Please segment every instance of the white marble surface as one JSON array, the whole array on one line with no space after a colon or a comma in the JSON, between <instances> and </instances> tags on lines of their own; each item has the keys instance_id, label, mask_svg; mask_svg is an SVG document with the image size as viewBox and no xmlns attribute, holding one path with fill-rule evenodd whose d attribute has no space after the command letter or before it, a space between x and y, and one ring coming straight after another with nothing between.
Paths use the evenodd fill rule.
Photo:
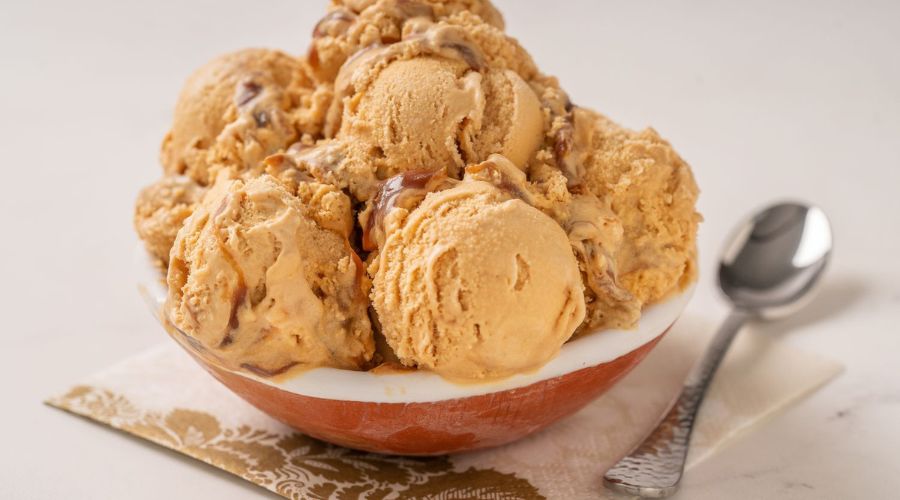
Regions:
<instances>
[{"instance_id":1,"label":"white marble surface","mask_svg":"<svg viewBox=\"0 0 900 500\"><path fill-rule=\"evenodd\" d=\"M841 360L847 373L819 392L759 428L689 474L679 498L894 498L900 490L900 371L895 360L900 347L900 135L900 5L893 1L841 2L825 1L732 3L693 1L600 3L591 0L558 2L497 0L506 13L509 31L520 39L547 72L558 75L577 103L595 107L630 127L652 125L673 142L692 165L704 191L700 206L706 217L701 236L703 283L689 309L717 321L726 311L711 287L718 245L735 219L767 200L789 197L819 202L833 218L838 246L822 297L794 320L756 327L784 340ZM85 2L3 2L0 6L0 155L2 166L0 273L6 285L0 292L3 444L0 448L0 498L246 498L268 494L211 468L40 405L43 398L86 374L158 342L162 335L133 290L131 208L136 190L157 176L156 153L181 83L190 70L219 52L255 44L302 52L324 1Z\"/></svg>"}]
</instances>

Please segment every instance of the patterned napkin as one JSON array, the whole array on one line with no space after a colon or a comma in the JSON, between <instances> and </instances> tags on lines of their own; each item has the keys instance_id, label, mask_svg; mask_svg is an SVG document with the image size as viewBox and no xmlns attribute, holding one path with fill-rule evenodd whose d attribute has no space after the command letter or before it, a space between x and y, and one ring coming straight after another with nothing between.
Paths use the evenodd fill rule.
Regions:
<instances>
[{"instance_id":1,"label":"patterned napkin","mask_svg":"<svg viewBox=\"0 0 900 500\"><path fill-rule=\"evenodd\" d=\"M61 395L48 399L48 404L119 429L218 467L288 498L339 499L476 498L501 499L566 498L618 498L602 488L602 473L636 444L649 431L675 395L681 382L715 326L688 316L682 318L646 360L614 388L580 412L529 438L497 449L435 458L410 458L363 453L328 444L293 432L243 401L213 379L171 341L90 376ZM726 359L705 402L692 445L688 468L697 464L752 425L823 385L841 371L841 365L748 330L742 333Z\"/></svg>"}]
</instances>

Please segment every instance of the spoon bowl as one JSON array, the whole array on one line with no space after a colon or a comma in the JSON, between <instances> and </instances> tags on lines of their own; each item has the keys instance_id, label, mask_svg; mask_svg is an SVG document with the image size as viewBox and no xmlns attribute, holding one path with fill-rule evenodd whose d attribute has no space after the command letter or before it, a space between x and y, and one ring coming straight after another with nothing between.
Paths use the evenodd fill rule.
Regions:
<instances>
[{"instance_id":1,"label":"spoon bowl","mask_svg":"<svg viewBox=\"0 0 900 500\"><path fill-rule=\"evenodd\" d=\"M781 203L771 206L758 213L739 226L723 253L718 275L720 289L736 308L766 319L776 319L794 313L813 297L832 250L832 232L827 216L817 207L794 203Z\"/></svg>"}]
</instances>

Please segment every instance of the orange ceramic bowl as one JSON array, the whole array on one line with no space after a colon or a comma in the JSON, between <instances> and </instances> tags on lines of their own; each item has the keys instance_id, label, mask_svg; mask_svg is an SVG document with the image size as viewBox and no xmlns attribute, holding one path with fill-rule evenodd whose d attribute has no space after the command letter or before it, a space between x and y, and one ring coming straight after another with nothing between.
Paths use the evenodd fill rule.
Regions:
<instances>
[{"instance_id":1,"label":"orange ceramic bowl","mask_svg":"<svg viewBox=\"0 0 900 500\"><path fill-rule=\"evenodd\" d=\"M629 331L609 330L584 335L565 344L559 355L534 373L517 375L503 380L466 385L450 382L433 373L422 371L376 373L324 368L310 369L286 380L272 380L211 364L186 345L187 350L209 373L234 392L259 409L302 433L333 443L357 449L390 454L415 455L435 455L475 450L509 443L540 430L577 411L610 388L645 357L679 316L692 294L689 290L645 310L638 329ZM141 291L158 312L164 295L155 279L142 280Z\"/></svg>"}]
</instances>

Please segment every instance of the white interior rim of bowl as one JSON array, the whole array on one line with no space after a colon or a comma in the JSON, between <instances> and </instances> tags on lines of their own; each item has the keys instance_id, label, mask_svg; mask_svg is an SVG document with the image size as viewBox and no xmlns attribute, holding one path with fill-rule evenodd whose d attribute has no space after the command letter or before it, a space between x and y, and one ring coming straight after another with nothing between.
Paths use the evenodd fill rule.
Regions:
<instances>
[{"instance_id":1,"label":"white interior rim of bowl","mask_svg":"<svg viewBox=\"0 0 900 500\"><path fill-rule=\"evenodd\" d=\"M432 372L422 371L375 373L322 367L306 370L287 380L272 380L242 372L234 373L298 395L332 400L381 403L419 403L471 397L519 388L612 361L639 348L665 332L677 319L691 298L695 287L691 286L686 290L644 310L638 328L631 330L605 330L585 334L563 345L558 355L535 372L517 375L499 380L466 384L451 382ZM156 317L165 298L166 290L158 278L158 269L152 265L141 248L143 271L138 279L139 289Z\"/></svg>"}]
</instances>

